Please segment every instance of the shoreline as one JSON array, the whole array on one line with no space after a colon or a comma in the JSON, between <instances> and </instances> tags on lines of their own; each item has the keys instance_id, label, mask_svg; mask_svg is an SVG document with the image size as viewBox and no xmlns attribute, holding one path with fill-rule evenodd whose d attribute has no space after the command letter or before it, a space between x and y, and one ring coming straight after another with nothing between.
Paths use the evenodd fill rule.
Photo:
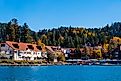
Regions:
<instances>
[{"instance_id":1,"label":"shoreline","mask_svg":"<svg viewBox=\"0 0 121 81\"><path fill-rule=\"evenodd\" d=\"M11 60L1 60L0 62L0 66L78 66L76 65L83 66L121 66L121 60L106 60L102 59L104 60L98 60L91 59L87 60L72 60L74 61L69 60L65 62L49 62L49 63L46 61L41 62L43 61L36 61L38 60L34 61L26 61L24 60L25 61L21 61L15 60L17 61Z\"/></svg>"},{"instance_id":2,"label":"shoreline","mask_svg":"<svg viewBox=\"0 0 121 81\"><path fill-rule=\"evenodd\" d=\"M0 64L0 66L121 66L121 64L94 64L90 65L86 64L87 65L83 64Z\"/></svg>"}]
</instances>

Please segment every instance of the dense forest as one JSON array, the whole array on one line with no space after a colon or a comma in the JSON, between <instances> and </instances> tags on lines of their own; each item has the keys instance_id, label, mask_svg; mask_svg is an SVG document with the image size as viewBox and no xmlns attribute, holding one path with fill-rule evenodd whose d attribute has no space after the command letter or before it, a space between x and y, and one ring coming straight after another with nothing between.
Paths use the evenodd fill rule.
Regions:
<instances>
[{"instance_id":1,"label":"dense forest","mask_svg":"<svg viewBox=\"0 0 121 81\"><path fill-rule=\"evenodd\" d=\"M9 22L5 23L0 23L0 42L9 41L21 42L32 43L37 43L38 39L40 41L46 45L54 45L63 47L67 47L71 48L72 47L76 48L80 48L86 45L89 46L96 46L101 44L109 43L110 39L115 36L117 37L121 37L121 23L119 22L111 23L113 24L109 25L107 24L106 26L98 28L91 28L75 27L71 27L73 26L67 27L62 27L50 29L46 29L40 30L36 32L31 30L27 24L27 23L22 24L24 25L19 25L17 19L13 19Z\"/></svg>"}]
</instances>

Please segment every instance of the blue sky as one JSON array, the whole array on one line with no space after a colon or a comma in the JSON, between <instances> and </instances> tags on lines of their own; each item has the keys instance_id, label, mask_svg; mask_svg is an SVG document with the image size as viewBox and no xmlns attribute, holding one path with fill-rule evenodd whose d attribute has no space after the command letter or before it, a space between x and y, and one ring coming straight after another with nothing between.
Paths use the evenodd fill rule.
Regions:
<instances>
[{"instance_id":1,"label":"blue sky","mask_svg":"<svg viewBox=\"0 0 121 81\"><path fill-rule=\"evenodd\" d=\"M17 18L19 23L22 24L25 22L29 25L31 29L37 31L40 29L57 27L62 26L68 26L73 25L71 26L88 27L100 27L105 25L109 23L110 24L117 21L121 22L121 0L0 0L0 22L7 22L11 20L13 18Z\"/></svg>"}]
</instances>

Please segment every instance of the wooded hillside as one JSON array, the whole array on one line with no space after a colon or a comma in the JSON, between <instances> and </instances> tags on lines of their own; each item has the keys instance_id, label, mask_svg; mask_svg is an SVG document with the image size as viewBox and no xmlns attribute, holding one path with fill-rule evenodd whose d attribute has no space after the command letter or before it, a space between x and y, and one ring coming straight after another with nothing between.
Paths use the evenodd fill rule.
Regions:
<instances>
[{"instance_id":1,"label":"wooded hillside","mask_svg":"<svg viewBox=\"0 0 121 81\"><path fill-rule=\"evenodd\" d=\"M75 27L71 27L73 26L67 27L62 27L62 26L55 29L56 28L50 29L45 29L37 31L36 32L31 30L27 24L27 23L22 24L24 25L19 25L17 19L13 19L9 22L5 23L0 23L0 41L3 42L7 40L8 41L14 41L19 42L19 41L23 42L32 43L37 43L38 39L40 42L40 40L46 45L54 45L64 47L71 47L80 48L86 45L89 46L96 46L102 44L108 44L111 38L112 39L114 37L121 37L121 24L120 22L116 22L110 25L107 24L106 26L98 28L91 28Z\"/></svg>"}]
</instances>

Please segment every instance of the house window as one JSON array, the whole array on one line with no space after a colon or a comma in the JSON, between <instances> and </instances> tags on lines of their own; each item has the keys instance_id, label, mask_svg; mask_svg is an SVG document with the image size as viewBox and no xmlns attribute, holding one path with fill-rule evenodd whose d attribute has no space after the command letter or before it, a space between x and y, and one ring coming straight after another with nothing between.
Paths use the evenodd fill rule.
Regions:
<instances>
[{"instance_id":1,"label":"house window","mask_svg":"<svg viewBox=\"0 0 121 81\"><path fill-rule=\"evenodd\" d=\"M70 54L70 50L66 50L66 53L69 54Z\"/></svg>"},{"instance_id":2,"label":"house window","mask_svg":"<svg viewBox=\"0 0 121 81\"><path fill-rule=\"evenodd\" d=\"M18 53L22 53L24 52L20 52Z\"/></svg>"},{"instance_id":3,"label":"house window","mask_svg":"<svg viewBox=\"0 0 121 81\"><path fill-rule=\"evenodd\" d=\"M42 50L41 46L37 46L36 45L37 49Z\"/></svg>"},{"instance_id":4,"label":"house window","mask_svg":"<svg viewBox=\"0 0 121 81\"><path fill-rule=\"evenodd\" d=\"M118 54L118 52L115 52L115 54Z\"/></svg>"},{"instance_id":5,"label":"house window","mask_svg":"<svg viewBox=\"0 0 121 81\"><path fill-rule=\"evenodd\" d=\"M10 51L10 55L12 52L13 51Z\"/></svg>"},{"instance_id":6,"label":"house window","mask_svg":"<svg viewBox=\"0 0 121 81\"><path fill-rule=\"evenodd\" d=\"M118 55L115 55L115 57L118 57Z\"/></svg>"},{"instance_id":7,"label":"house window","mask_svg":"<svg viewBox=\"0 0 121 81\"><path fill-rule=\"evenodd\" d=\"M31 54L31 52L27 52L27 54Z\"/></svg>"},{"instance_id":8,"label":"house window","mask_svg":"<svg viewBox=\"0 0 121 81\"><path fill-rule=\"evenodd\" d=\"M17 51L14 51L14 53L17 53Z\"/></svg>"},{"instance_id":9,"label":"house window","mask_svg":"<svg viewBox=\"0 0 121 81\"><path fill-rule=\"evenodd\" d=\"M20 52L18 55L19 56L21 56Z\"/></svg>"},{"instance_id":10,"label":"house window","mask_svg":"<svg viewBox=\"0 0 121 81\"><path fill-rule=\"evenodd\" d=\"M5 44L1 44L1 47L5 47Z\"/></svg>"},{"instance_id":11,"label":"house window","mask_svg":"<svg viewBox=\"0 0 121 81\"><path fill-rule=\"evenodd\" d=\"M31 45L27 45L29 49L33 49L32 50L35 48Z\"/></svg>"},{"instance_id":12,"label":"house window","mask_svg":"<svg viewBox=\"0 0 121 81\"><path fill-rule=\"evenodd\" d=\"M18 44L12 44L15 48L19 48Z\"/></svg>"},{"instance_id":13,"label":"house window","mask_svg":"<svg viewBox=\"0 0 121 81\"><path fill-rule=\"evenodd\" d=\"M33 53L36 54L36 52Z\"/></svg>"}]
</instances>

